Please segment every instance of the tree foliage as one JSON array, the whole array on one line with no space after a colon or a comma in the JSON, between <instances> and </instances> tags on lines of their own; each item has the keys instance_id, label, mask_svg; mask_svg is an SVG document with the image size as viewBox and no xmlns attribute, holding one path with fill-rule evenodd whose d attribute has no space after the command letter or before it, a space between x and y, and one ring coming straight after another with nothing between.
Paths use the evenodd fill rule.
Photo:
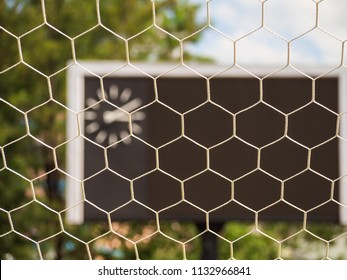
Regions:
<instances>
[{"instance_id":1,"label":"tree foliage","mask_svg":"<svg viewBox=\"0 0 347 280\"><path fill-rule=\"evenodd\" d=\"M55 218L57 213L64 208L63 189L65 178L56 168L64 166L64 149L55 149L65 141L66 99L66 67L72 61L94 60L147 61L164 61L177 60L179 56L179 40L202 28L204 23L199 23L196 16L199 6L188 1L155 1L155 23L153 15L153 2L149 0L44 0L0 0L0 192L0 258L36 259L40 257L36 244L29 239L39 242L43 258L89 258L86 247L70 235L59 231L59 224ZM65 230L73 233L84 240L89 240L104 233L108 228L107 224L87 223L81 226L65 225ZM109 257L110 253L96 246L93 251L97 257ZM149 258L156 258L155 250L159 250L156 246L150 247L143 245ZM134 255L134 251L130 249L119 254L113 255L113 258L127 258ZM14 229L13 232L7 211L10 211ZM57 163L53 151L61 154ZM56 231L57 235L46 240L44 239ZM48 205L50 209L45 208L41 203Z\"/></svg>"}]
</instances>

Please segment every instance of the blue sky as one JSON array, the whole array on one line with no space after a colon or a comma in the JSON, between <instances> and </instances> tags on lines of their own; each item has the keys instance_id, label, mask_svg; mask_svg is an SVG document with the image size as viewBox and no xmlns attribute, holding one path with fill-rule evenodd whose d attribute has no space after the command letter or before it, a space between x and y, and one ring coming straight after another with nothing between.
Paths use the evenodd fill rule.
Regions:
<instances>
[{"instance_id":1,"label":"blue sky","mask_svg":"<svg viewBox=\"0 0 347 280\"><path fill-rule=\"evenodd\" d=\"M237 41L237 55L238 63L245 65L271 65L276 67L286 63L288 41L291 41L291 62L295 65L325 65L334 66L340 63L343 43L347 38L347 0L265 0L264 27L240 40L239 39L260 27L262 16L262 0L189 0L200 3L202 7L200 17L204 18L206 14L206 1L210 4L211 23L214 28L218 29L220 33L209 28L204 31L201 42L195 46L189 46L190 50L201 54L211 56L221 64L229 64L233 62L233 49L232 42L226 36ZM316 2L320 2L318 6L318 27L300 38L299 36L313 28L316 22ZM273 32L283 37L283 39L272 33Z\"/></svg>"}]
</instances>

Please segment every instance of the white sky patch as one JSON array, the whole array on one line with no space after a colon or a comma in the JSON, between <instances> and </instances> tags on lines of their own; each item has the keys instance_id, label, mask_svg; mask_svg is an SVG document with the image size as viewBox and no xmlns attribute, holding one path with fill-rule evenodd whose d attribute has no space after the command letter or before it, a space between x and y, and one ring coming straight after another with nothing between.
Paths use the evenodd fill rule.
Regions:
<instances>
[{"instance_id":1,"label":"white sky patch","mask_svg":"<svg viewBox=\"0 0 347 280\"><path fill-rule=\"evenodd\" d=\"M347 40L347 0L330 0L328 1L324 1L320 4L319 17L319 23L322 28L336 36L342 40Z\"/></svg>"},{"instance_id":2,"label":"white sky patch","mask_svg":"<svg viewBox=\"0 0 347 280\"><path fill-rule=\"evenodd\" d=\"M213 26L230 37L235 40L251 32L261 26L261 4L259 1L249 0L236 0L232 1L228 0L213 0L210 5L211 21Z\"/></svg>"},{"instance_id":3,"label":"white sky patch","mask_svg":"<svg viewBox=\"0 0 347 280\"><path fill-rule=\"evenodd\" d=\"M233 42L223 34L216 31L211 28L206 28L203 32L202 30L201 40L199 44L188 44L190 43L185 44L185 49L191 53L199 56L212 58L221 64L225 64L232 65L234 61L233 59L234 55L234 51Z\"/></svg>"},{"instance_id":4,"label":"white sky patch","mask_svg":"<svg viewBox=\"0 0 347 280\"><path fill-rule=\"evenodd\" d=\"M291 40L310 30L315 26L316 16L316 4L311 0L271 0L265 3L265 25L270 29L286 39Z\"/></svg>"},{"instance_id":5,"label":"white sky patch","mask_svg":"<svg viewBox=\"0 0 347 280\"><path fill-rule=\"evenodd\" d=\"M265 29L261 29L250 35L243 38L242 40L238 41L236 46L237 52L237 62L242 66L264 66L271 67L280 68L286 65L287 61L288 53L288 43L284 40L269 31Z\"/></svg>"},{"instance_id":6,"label":"white sky patch","mask_svg":"<svg viewBox=\"0 0 347 280\"><path fill-rule=\"evenodd\" d=\"M314 27L316 20L316 3L311 0L268 0L265 4L265 13L264 22L265 26L289 41L293 40L291 44L291 60L294 64L307 65L314 64L334 66L340 63L342 51L342 41L347 40L347 0L325 0L318 5L319 10L318 26L339 39L335 39L317 29L301 37L300 36ZM261 17L262 5L259 0L210 0L211 25L231 38L236 40L248 34L261 26ZM268 32L258 32L244 39L249 43L237 42L237 61L245 64L264 65L282 65L284 55L287 51L285 42L268 35ZM187 45L186 48L193 53L210 57L220 64L229 64L233 62L229 52L233 52L232 43L228 43L226 37L213 35L211 31L204 31L200 42L196 45ZM190 0L202 4L203 13L206 9L206 1Z\"/></svg>"},{"instance_id":7,"label":"white sky patch","mask_svg":"<svg viewBox=\"0 0 347 280\"><path fill-rule=\"evenodd\" d=\"M341 63L342 53L342 42L338 41L333 37L318 29L316 29L306 35L292 42L291 53L291 63L298 65L316 64L320 63L326 65L337 66Z\"/></svg>"}]
</instances>

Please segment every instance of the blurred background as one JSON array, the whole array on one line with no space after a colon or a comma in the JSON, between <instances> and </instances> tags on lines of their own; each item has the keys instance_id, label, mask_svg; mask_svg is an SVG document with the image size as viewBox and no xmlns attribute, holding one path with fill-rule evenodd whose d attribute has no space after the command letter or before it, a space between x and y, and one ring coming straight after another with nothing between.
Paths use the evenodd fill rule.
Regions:
<instances>
[{"instance_id":1,"label":"blurred background","mask_svg":"<svg viewBox=\"0 0 347 280\"><path fill-rule=\"evenodd\" d=\"M200 259L203 251L202 240L206 234L194 223L187 221L160 221L161 234L155 221L138 222L134 221L87 221L80 225L71 225L65 221L66 155L66 145L69 140L66 134L66 120L69 114L73 114L67 107L67 69L74 63L82 63L87 60L113 60L126 63L128 58L135 65L140 62L157 63L161 62L180 63L182 58L187 65L193 67L198 63L217 65L221 71L235 64L250 72L253 67L264 67L269 74L290 65L303 73L307 67L321 67L326 72L346 67L347 17L347 2L342 0L305 1L259 0L160 0L156 1L144 0L0 0L0 249L1 259L184 259ZM218 259L323 259L329 257L335 259L347 259L347 228L337 223L313 222L307 225L302 222L277 221L228 221L221 228L217 241ZM345 113L347 104L341 104L339 111Z\"/></svg>"}]
</instances>

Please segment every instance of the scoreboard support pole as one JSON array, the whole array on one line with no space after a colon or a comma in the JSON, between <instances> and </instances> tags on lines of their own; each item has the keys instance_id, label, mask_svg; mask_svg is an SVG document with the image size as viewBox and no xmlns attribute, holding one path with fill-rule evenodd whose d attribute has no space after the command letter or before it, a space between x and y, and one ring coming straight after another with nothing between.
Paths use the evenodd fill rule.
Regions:
<instances>
[{"instance_id":1,"label":"scoreboard support pole","mask_svg":"<svg viewBox=\"0 0 347 280\"><path fill-rule=\"evenodd\" d=\"M201 246L202 246L201 259L204 260L217 260L218 258L218 239L217 235L210 232L206 232L206 233L202 235ZM225 223L221 222L215 222L210 224L208 228L214 232L219 233L222 229ZM204 231L206 228L206 223L196 223L196 225L199 230L200 231Z\"/></svg>"}]
</instances>

